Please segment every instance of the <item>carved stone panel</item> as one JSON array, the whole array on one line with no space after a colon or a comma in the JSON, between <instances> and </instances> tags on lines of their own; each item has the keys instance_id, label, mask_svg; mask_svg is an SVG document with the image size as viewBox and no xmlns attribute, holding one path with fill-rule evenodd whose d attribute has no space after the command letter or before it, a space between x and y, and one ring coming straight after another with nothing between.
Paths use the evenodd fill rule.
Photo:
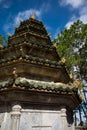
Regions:
<instances>
[{"instance_id":1,"label":"carved stone panel","mask_svg":"<svg viewBox=\"0 0 87 130\"><path fill-rule=\"evenodd\" d=\"M62 128L61 119L61 115L60 111L56 111L44 110L22 110L20 121L20 126L19 130L59 130L57 129L61 130Z\"/></svg>"}]
</instances>

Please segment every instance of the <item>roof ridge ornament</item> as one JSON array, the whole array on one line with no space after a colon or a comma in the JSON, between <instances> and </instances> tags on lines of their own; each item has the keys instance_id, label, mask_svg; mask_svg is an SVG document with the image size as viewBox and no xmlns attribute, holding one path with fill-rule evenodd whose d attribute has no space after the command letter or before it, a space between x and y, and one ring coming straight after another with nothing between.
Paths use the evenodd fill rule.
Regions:
<instances>
[{"instance_id":1,"label":"roof ridge ornament","mask_svg":"<svg viewBox=\"0 0 87 130\"><path fill-rule=\"evenodd\" d=\"M35 14L33 11L32 14L30 18L35 19L36 19Z\"/></svg>"},{"instance_id":2,"label":"roof ridge ornament","mask_svg":"<svg viewBox=\"0 0 87 130\"><path fill-rule=\"evenodd\" d=\"M8 35L6 36L11 37L11 34L9 33L6 34Z\"/></svg>"}]
</instances>

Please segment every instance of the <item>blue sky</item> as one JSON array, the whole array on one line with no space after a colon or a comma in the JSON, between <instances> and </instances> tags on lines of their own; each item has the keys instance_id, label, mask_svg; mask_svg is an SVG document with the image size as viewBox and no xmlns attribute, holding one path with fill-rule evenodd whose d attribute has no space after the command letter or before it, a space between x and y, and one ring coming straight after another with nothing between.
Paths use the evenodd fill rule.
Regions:
<instances>
[{"instance_id":1,"label":"blue sky","mask_svg":"<svg viewBox=\"0 0 87 130\"><path fill-rule=\"evenodd\" d=\"M78 19L82 20L85 24L87 21L87 0L0 0L0 34L5 35L3 36L7 37L7 33L9 33L13 34L16 26L19 26L20 22L20 20L24 20L29 18L33 11L35 14L37 19L43 21L44 25L46 26L47 30L51 35L51 39L54 39L60 31L64 29L65 28L69 28L72 23Z\"/></svg>"}]
</instances>

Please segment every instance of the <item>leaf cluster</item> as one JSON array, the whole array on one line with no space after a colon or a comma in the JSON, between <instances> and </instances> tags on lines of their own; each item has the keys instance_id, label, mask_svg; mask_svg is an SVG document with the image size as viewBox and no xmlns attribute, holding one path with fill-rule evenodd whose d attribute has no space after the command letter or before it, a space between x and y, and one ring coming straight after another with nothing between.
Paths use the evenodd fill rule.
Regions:
<instances>
[{"instance_id":1,"label":"leaf cluster","mask_svg":"<svg viewBox=\"0 0 87 130\"><path fill-rule=\"evenodd\" d=\"M4 45L8 42L7 41L5 38L5 36L4 38L1 34L0 37L0 45Z\"/></svg>"},{"instance_id":2,"label":"leaf cluster","mask_svg":"<svg viewBox=\"0 0 87 130\"><path fill-rule=\"evenodd\" d=\"M84 72L87 72L87 66L86 68L87 64L87 24L83 24L80 20L78 20L74 23L73 24L69 29L65 29L62 31L61 32L55 40L54 38L54 43L56 43L58 54L61 56L59 57L64 57L66 59L66 63L69 73L72 73L74 76L74 78L79 78L84 80L87 81L87 73Z\"/></svg>"}]
</instances>

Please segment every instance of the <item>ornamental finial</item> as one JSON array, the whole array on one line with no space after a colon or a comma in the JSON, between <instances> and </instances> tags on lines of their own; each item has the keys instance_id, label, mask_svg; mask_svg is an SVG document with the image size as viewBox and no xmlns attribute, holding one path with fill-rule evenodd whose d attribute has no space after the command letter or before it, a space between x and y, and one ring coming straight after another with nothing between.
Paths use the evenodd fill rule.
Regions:
<instances>
[{"instance_id":1,"label":"ornamental finial","mask_svg":"<svg viewBox=\"0 0 87 130\"><path fill-rule=\"evenodd\" d=\"M9 37L11 37L11 34L9 33L6 35Z\"/></svg>"},{"instance_id":2,"label":"ornamental finial","mask_svg":"<svg viewBox=\"0 0 87 130\"><path fill-rule=\"evenodd\" d=\"M32 14L30 18L35 19L36 19L35 16L34 12L32 12Z\"/></svg>"}]
</instances>

